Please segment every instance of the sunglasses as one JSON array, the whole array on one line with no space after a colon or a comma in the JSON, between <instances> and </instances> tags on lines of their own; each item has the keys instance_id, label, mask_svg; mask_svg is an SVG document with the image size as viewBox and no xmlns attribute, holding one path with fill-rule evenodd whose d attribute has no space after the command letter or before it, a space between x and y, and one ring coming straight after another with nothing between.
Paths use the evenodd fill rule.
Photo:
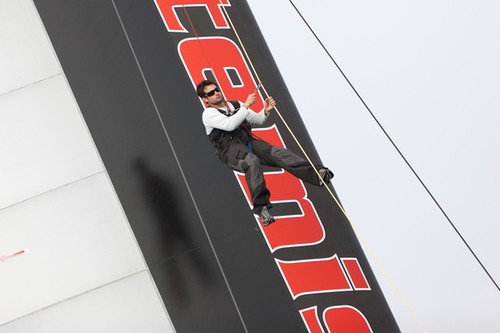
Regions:
<instances>
[{"instance_id":1,"label":"sunglasses","mask_svg":"<svg viewBox=\"0 0 500 333\"><path fill-rule=\"evenodd\" d=\"M205 94L206 97L210 97L214 95L216 92L220 92L220 88L218 87L216 87L216 88L210 91Z\"/></svg>"}]
</instances>

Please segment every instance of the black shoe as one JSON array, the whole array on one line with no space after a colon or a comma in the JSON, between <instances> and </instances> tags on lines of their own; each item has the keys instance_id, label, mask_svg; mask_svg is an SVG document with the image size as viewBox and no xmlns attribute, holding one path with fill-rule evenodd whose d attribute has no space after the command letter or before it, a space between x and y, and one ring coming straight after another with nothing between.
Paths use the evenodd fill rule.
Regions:
<instances>
[{"instance_id":1,"label":"black shoe","mask_svg":"<svg viewBox=\"0 0 500 333\"><path fill-rule=\"evenodd\" d=\"M265 206L263 206L261 210L258 214L258 215L261 220L263 225L266 226L270 224L275 221L275 219L269 212L267 207Z\"/></svg>"},{"instance_id":2,"label":"black shoe","mask_svg":"<svg viewBox=\"0 0 500 333\"><path fill-rule=\"evenodd\" d=\"M325 182L325 184L329 184L331 179L335 176L334 175L332 171L325 167L321 167L318 171L321 177L320 182L320 186L323 186Z\"/></svg>"}]
</instances>

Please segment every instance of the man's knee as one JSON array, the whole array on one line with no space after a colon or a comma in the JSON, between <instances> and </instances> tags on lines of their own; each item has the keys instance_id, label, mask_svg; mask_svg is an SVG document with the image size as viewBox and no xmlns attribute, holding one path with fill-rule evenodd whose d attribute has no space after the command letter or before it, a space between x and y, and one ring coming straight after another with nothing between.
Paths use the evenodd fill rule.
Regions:
<instances>
[{"instance_id":1,"label":"man's knee","mask_svg":"<svg viewBox=\"0 0 500 333\"><path fill-rule=\"evenodd\" d=\"M304 159L300 157L291 151L285 148L275 147L273 147L271 151L271 157L275 160L277 164L281 165L290 166L294 166L301 165L307 163Z\"/></svg>"},{"instance_id":2,"label":"man's knee","mask_svg":"<svg viewBox=\"0 0 500 333\"><path fill-rule=\"evenodd\" d=\"M260 166L260 160L256 155L252 153L248 153L245 157L243 161L243 168L246 172L249 168L259 168Z\"/></svg>"}]
</instances>

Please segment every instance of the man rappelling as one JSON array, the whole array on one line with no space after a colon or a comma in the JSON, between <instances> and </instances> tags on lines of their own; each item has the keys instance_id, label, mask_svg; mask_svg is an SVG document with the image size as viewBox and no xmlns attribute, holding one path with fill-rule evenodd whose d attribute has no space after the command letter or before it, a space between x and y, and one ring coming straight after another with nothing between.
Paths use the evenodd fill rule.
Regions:
<instances>
[{"instance_id":1,"label":"man rappelling","mask_svg":"<svg viewBox=\"0 0 500 333\"><path fill-rule=\"evenodd\" d=\"M249 94L245 102L235 101L226 101L219 87L214 81L204 80L197 85L197 94L207 106L203 113L202 118L206 133L215 150L216 154L221 161L233 170L244 173L251 196L253 205L252 212L260 217L262 224L266 226L275 221L269 210L272 206L269 200L270 194L265 181L263 171L263 165L282 168L307 183L319 186L329 183L334 174L326 167L318 166L316 171L311 164L288 149L274 146L258 138L252 134L251 125L263 125L276 104L275 100L271 96L265 100L263 109L259 112L255 112L249 108L256 102L256 92Z\"/></svg>"}]
</instances>

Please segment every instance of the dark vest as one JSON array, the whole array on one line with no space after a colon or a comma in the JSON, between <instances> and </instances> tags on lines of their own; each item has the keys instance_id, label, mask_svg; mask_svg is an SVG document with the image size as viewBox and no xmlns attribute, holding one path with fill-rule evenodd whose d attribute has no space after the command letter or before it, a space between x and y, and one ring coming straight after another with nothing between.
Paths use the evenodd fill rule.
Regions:
<instances>
[{"instance_id":1,"label":"dark vest","mask_svg":"<svg viewBox=\"0 0 500 333\"><path fill-rule=\"evenodd\" d=\"M251 125L245 120L238 128L232 131L225 131L220 129L214 128L210 134L208 135L209 139L213 146L217 156L223 163L227 163L227 153L229 148L231 144L236 143L240 143L247 146L252 137L251 129ZM235 110L231 115L235 114L239 111L240 107L240 103L237 101L227 101L234 106ZM218 109L218 111L225 115L229 117L225 111Z\"/></svg>"}]
</instances>

